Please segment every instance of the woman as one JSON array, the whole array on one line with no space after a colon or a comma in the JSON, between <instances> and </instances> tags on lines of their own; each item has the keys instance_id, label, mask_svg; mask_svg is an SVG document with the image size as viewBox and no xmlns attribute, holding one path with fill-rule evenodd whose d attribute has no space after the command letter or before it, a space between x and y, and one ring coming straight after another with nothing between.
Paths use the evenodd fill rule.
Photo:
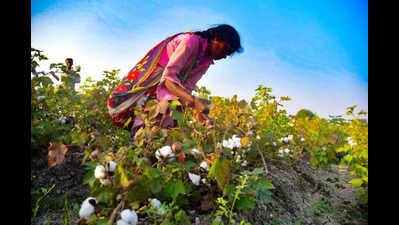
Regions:
<instances>
[{"instance_id":1,"label":"woman","mask_svg":"<svg viewBox=\"0 0 399 225\"><path fill-rule=\"evenodd\" d=\"M206 124L209 120L207 113L209 110L204 100L195 97L191 93L195 88L196 84L214 61L222 59L236 52L242 52L239 34L232 26L223 24L204 31L180 33L167 38L152 48L140 62L122 79L122 83L113 91L108 100L108 107L111 118L114 124L130 131L131 133L131 141L134 140L136 132L139 128L144 126L143 120L138 116L134 116L134 108L138 106L143 106L149 99L157 99L165 104L170 100L179 99L182 103L183 107L192 107L196 118L200 124ZM168 116L169 114L164 112L151 119L157 120L156 125L163 127L174 127L177 123Z\"/></svg>"}]
</instances>

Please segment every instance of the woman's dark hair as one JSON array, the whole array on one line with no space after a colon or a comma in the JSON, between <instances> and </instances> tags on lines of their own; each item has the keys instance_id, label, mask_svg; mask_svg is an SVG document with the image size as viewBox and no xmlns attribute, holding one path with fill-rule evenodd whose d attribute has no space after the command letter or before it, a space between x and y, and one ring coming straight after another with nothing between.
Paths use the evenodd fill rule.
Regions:
<instances>
[{"instance_id":1,"label":"woman's dark hair","mask_svg":"<svg viewBox=\"0 0 399 225\"><path fill-rule=\"evenodd\" d=\"M217 40L226 41L230 45L232 49L232 53L238 52L239 53L243 52L243 47L241 46L240 37L238 33L232 26L226 24L222 24L208 29L204 31L198 31L193 33L209 40L216 38Z\"/></svg>"}]
</instances>

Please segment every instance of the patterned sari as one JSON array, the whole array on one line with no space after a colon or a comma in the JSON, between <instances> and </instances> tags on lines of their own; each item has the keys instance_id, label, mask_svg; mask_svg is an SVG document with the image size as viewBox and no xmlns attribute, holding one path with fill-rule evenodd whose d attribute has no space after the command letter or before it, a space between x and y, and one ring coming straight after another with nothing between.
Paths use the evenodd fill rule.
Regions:
<instances>
[{"instance_id":1,"label":"patterned sari","mask_svg":"<svg viewBox=\"0 0 399 225\"><path fill-rule=\"evenodd\" d=\"M182 33L180 33L165 39L154 47L136 64L122 80L120 85L112 92L108 99L108 108L111 119L115 125L130 131L132 132L132 136L134 136L133 125L135 124L136 118L134 114L134 108L139 106L143 107L148 100L156 98L156 89L161 79L164 70L165 69L158 64L161 54L171 39ZM190 67L178 75L184 82L193 67L195 60L194 60Z\"/></svg>"}]
</instances>

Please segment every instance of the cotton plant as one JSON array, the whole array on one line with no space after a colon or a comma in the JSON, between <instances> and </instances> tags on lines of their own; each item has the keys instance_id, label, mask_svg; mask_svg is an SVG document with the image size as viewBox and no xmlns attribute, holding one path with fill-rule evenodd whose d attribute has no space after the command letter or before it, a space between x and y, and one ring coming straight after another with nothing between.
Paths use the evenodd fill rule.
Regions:
<instances>
[{"instance_id":1,"label":"cotton plant","mask_svg":"<svg viewBox=\"0 0 399 225\"><path fill-rule=\"evenodd\" d=\"M117 222L117 225L136 225L138 221L138 217L135 211L134 210L126 209L120 213L120 218Z\"/></svg>"},{"instance_id":2,"label":"cotton plant","mask_svg":"<svg viewBox=\"0 0 399 225\"><path fill-rule=\"evenodd\" d=\"M280 154L278 155L282 157L289 154L292 152L290 149L286 148L284 149L280 149L278 153Z\"/></svg>"},{"instance_id":3,"label":"cotton plant","mask_svg":"<svg viewBox=\"0 0 399 225\"><path fill-rule=\"evenodd\" d=\"M352 147L358 144L354 141L353 140L351 137L347 137L347 139L346 139L349 145Z\"/></svg>"},{"instance_id":4,"label":"cotton plant","mask_svg":"<svg viewBox=\"0 0 399 225\"><path fill-rule=\"evenodd\" d=\"M206 161L202 161L200 164L200 168L204 169L205 171L209 171L209 166L207 162Z\"/></svg>"},{"instance_id":5,"label":"cotton plant","mask_svg":"<svg viewBox=\"0 0 399 225\"><path fill-rule=\"evenodd\" d=\"M173 161L175 157L175 154L173 152L171 147L169 146L164 146L156 151L155 156L156 157L158 161L168 160L169 161Z\"/></svg>"},{"instance_id":6,"label":"cotton plant","mask_svg":"<svg viewBox=\"0 0 399 225\"><path fill-rule=\"evenodd\" d=\"M117 164L113 161L108 161L105 168L103 165L97 165L95 169L94 174L95 178L99 179L100 183L105 186L108 186L112 184L111 180L110 179L113 175L115 171L116 167Z\"/></svg>"},{"instance_id":7,"label":"cotton plant","mask_svg":"<svg viewBox=\"0 0 399 225\"><path fill-rule=\"evenodd\" d=\"M95 211L95 207L98 203L98 202L95 198L91 197L87 197L89 198L85 199L81 205L79 212L79 216L80 218L88 220L90 217Z\"/></svg>"},{"instance_id":8,"label":"cotton plant","mask_svg":"<svg viewBox=\"0 0 399 225\"><path fill-rule=\"evenodd\" d=\"M240 148L242 147L241 142L241 138L235 135L233 135L232 138L231 138L227 140L223 140L222 142L222 146L226 148L232 149L236 148Z\"/></svg>"},{"instance_id":9,"label":"cotton plant","mask_svg":"<svg viewBox=\"0 0 399 225\"><path fill-rule=\"evenodd\" d=\"M198 186L200 183L201 177L202 176L191 173L188 173L189 177L189 178L194 185Z\"/></svg>"}]
</instances>

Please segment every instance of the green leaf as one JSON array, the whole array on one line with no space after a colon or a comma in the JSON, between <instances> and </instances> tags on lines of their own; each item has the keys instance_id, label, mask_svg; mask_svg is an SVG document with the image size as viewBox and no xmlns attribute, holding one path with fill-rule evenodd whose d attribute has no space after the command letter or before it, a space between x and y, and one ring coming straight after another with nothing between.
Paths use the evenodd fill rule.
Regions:
<instances>
[{"instance_id":1,"label":"green leaf","mask_svg":"<svg viewBox=\"0 0 399 225\"><path fill-rule=\"evenodd\" d=\"M348 182L352 184L357 188L361 187L362 183L363 185L363 180L361 179L356 178L351 180Z\"/></svg>"},{"instance_id":2,"label":"green leaf","mask_svg":"<svg viewBox=\"0 0 399 225\"><path fill-rule=\"evenodd\" d=\"M226 159L222 157L218 157L215 161L210 169L209 174L208 172L208 177L213 178L215 178L217 182L219 188L222 190L224 189L224 185L228 182L227 181L231 179L232 175L231 174L231 164L230 160Z\"/></svg>"},{"instance_id":3,"label":"green leaf","mask_svg":"<svg viewBox=\"0 0 399 225\"><path fill-rule=\"evenodd\" d=\"M176 119L181 125L184 121L184 114L181 112L177 111L173 111L172 113L172 117L175 121Z\"/></svg>"},{"instance_id":4,"label":"green leaf","mask_svg":"<svg viewBox=\"0 0 399 225\"><path fill-rule=\"evenodd\" d=\"M239 211L240 210L246 214L248 214L248 211L253 208L255 207L255 200L253 196L246 196L248 197L243 197L239 198L236 202L236 207Z\"/></svg>"},{"instance_id":5,"label":"green leaf","mask_svg":"<svg viewBox=\"0 0 399 225\"><path fill-rule=\"evenodd\" d=\"M181 194L185 194L185 188L183 182L180 180L171 180L167 183L166 187L166 191L173 200L175 200L178 195Z\"/></svg>"},{"instance_id":6,"label":"green leaf","mask_svg":"<svg viewBox=\"0 0 399 225\"><path fill-rule=\"evenodd\" d=\"M106 219L102 219L100 220L95 224L98 225L112 225L110 224L109 224L107 220Z\"/></svg>"}]
</instances>

